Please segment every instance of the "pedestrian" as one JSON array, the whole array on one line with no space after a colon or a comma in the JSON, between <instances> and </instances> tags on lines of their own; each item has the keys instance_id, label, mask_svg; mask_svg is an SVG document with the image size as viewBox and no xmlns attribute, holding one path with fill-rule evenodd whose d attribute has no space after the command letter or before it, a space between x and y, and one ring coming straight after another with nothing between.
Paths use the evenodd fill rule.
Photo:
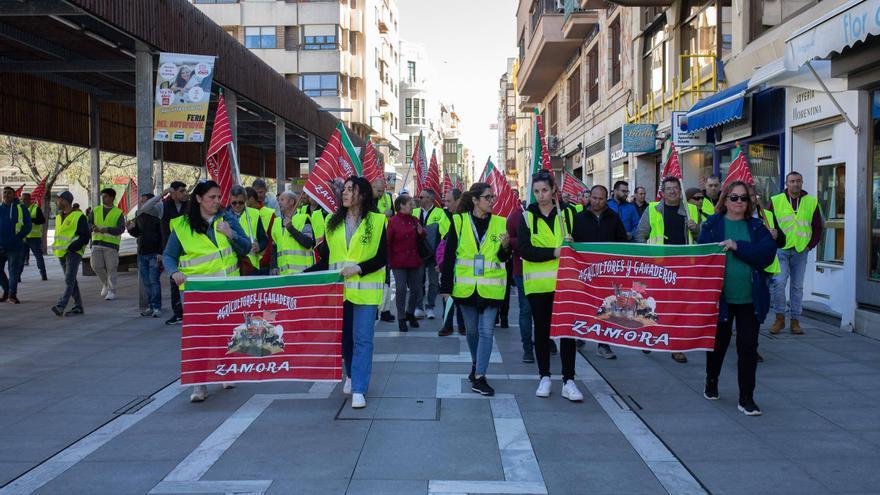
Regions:
<instances>
[{"instance_id":1,"label":"pedestrian","mask_svg":"<svg viewBox=\"0 0 880 495\"><path fill-rule=\"evenodd\" d=\"M106 188L101 191L101 205L94 206L88 216L92 234L92 247L90 255L90 264L102 284L101 296L107 301L115 299L121 235L125 231L124 216L123 212L115 206L116 191L111 188Z\"/></svg>"},{"instance_id":2,"label":"pedestrian","mask_svg":"<svg viewBox=\"0 0 880 495\"><path fill-rule=\"evenodd\" d=\"M438 336L449 336L454 332L453 323L455 321L460 335L465 335L466 332L463 314L460 307L452 300L444 299L444 311L448 304L452 304L452 307L445 314L443 325L438 332ZM461 189L453 188L444 198L444 212L447 216L450 226L453 221L453 215L459 212L459 206L462 193ZM443 266L443 258L445 255L445 235L438 245L436 257L438 270Z\"/></svg>"},{"instance_id":3,"label":"pedestrian","mask_svg":"<svg viewBox=\"0 0 880 495\"><path fill-rule=\"evenodd\" d=\"M772 282L773 299L772 308L777 318L769 331L777 335L785 326L786 313L790 320L791 334L800 335L804 333L799 321L802 313L803 283L809 252L817 246L822 237L824 226L817 198L803 190L803 177L799 172L793 171L786 175L786 188L782 193L772 196L768 211L774 214L780 230L785 234L786 242L783 248L778 249L777 256L780 263L780 272ZM790 284L788 307L786 303L785 288Z\"/></svg>"},{"instance_id":4,"label":"pedestrian","mask_svg":"<svg viewBox=\"0 0 880 495\"><path fill-rule=\"evenodd\" d=\"M389 219L387 231L388 255L388 264L392 270L396 285L396 296L397 319L400 333L408 331L407 323L414 328L418 328L419 324L414 315L417 301L421 296L424 265L419 255L418 242L426 237L426 231L417 218L412 215L413 201L410 196L399 196L394 202L395 215ZM409 299L406 298L409 291Z\"/></svg>"},{"instance_id":5,"label":"pedestrian","mask_svg":"<svg viewBox=\"0 0 880 495\"><path fill-rule=\"evenodd\" d=\"M55 219L55 235L53 245L53 254L59 259L64 276L65 284L65 290L56 305L50 309L58 316L67 316L80 315L84 313L84 308L77 280L77 274L85 248L91 237L91 232L87 218L79 208L74 208L74 197L68 190L57 195L56 202L58 213ZM69 311L65 311L71 296L74 301L74 305Z\"/></svg>"},{"instance_id":6,"label":"pedestrian","mask_svg":"<svg viewBox=\"0 0 880 495\"><path fill-rule=\"evenodd\" d=\"M723 286L720 298L718 319L714 350L707 353L706 374L704 397L709 400L719 400L718 380L731 338L733 324L736 323L736 337L738 381L739 389L738 410L749 416L761 415L761 411L753 397L756 379L759 328L769 311L770 296L765 268L773 262L776 250L775 241L763 222L753 216L755 206L751 200L748 186L740 181L734 181L725 188L718 201L716 208L717 214L710 216L701 228L699 243L716 243L724 248L726 259Z\"/></svg>"},{"instance_id":7,"label":"pedestrian","mask_svg":"<svg viewBox=\"0 0 880 495\"><path fill-rule=\"evenodd\" d=\"M384 176L371 181L371 187L373 192L374 210L390 218L394 215L393 204L393 200L390 193L385 192L386 184ZM391 271L390 264L386 266L386 276L383 291L382 303L379 308L379 317L381 321L388 322L392 322L396 321L390 310L393 306L394 294L391 290Z\"/></svg>"},{"instance_id":8,"label":"pedestrian","mask_svg":"<svg viewBox=\"0 0 880 495\"><path fill-rule=\"evenodd\" d=\"M626 229L619 215L608 206L608 192L604 185L596 185L591 189L590 198L590 207L579 214L575 216L572 231L573 242L629 242L630 234ZM598 344L597 351L598 356L607 359L615 359L616 355L608 344Z\"/></svg>"},{"instance_id":9,"label":"pedestrian","mask_svg":"<svg viewBox=\"0 0 880 495\"><path fill-rule=\"evenodd\" d=\"M251 187L254 189L258 196L259 201L262 206L270 208L274 212L278 209L278 202L272 195L268 194L268 188L265 180L261 178L256 178L253 182Z\"/></svg>"},{"instance_id":10,"label":"pedestrian","mask_svg":"<svg viewBox=\"0 0 880 495\"><path fill-rule=\"evenodd\" d=\"M0 302L9 302L13 304L19 304L17 290L20 279L21 269L26 251L25 239L32 229L31 218L28 209L24 207L16 196L15 191L11 186L3 187L2 200L0 207L0 286L3 292L0 298Z\"/></svg>"},{"instance_id":11,"label":"pedestrian","mask_svg":"<svg viewBox=\"0 0 880 495\"><path fill-rule=\"evenodd\" d=\"M173 282L184 292L187 278L191 276L212 277L230 277L239 276L238 257L247 255L251 249L251 241L233 214L223 208L220 188L214 181L204 180L196 184L187 203L185 213L172 221L171 234L163 253L163 263ZM190 396L191 402L202 402L208 397L207 385L195 385ZM233 388L233 384L223 383L223 389Z\"/></svg>"},{"instance_id":12,"label":"pedestrian","mask_svg":"<svg viewBox=\"0 0 880 495\"><path fill-rule=\"evenodd\" d=\"M152 198L144 204L140 211L157 217L160 221L162 247L163 253L171 236L171 222L186 212L188 198L187 187L185 183L178 181L173 181L160 195ZM179 287L171 280L169 286L172 311L172 316L164 322L167 326L181 323L183 314L182 303ZM167 266L164 266L165 272L170 277Z\"/></svg>"},{"instance_id":13,"label":"pedestrian","mask_svg":"<svg viewBox=\"0 0 880 495\"><path fill-rule=\"evenodd\" d=\"M635 238L640 218L635 206L628 202L629 190L628 182L620 180L614 184L612 197L607 202L607 207L617 214L623 224L628 236L627 240L631 240ZM592 189L590 195L592 198Z\"/></svg>"},{"instance_id":14,"label":"pedestrian","mask_svg":"<svg viewBox=\"0 0 880 495\"><path fill-rule=\"evenodd\" d=\"M256 257L259 261L259 265L255 267L254 275L269 275L271 262L274 255L274 248L271 237L268 234L272 231L275 217L280 212L280 204L278 209L267 206L260 200L260 196L253 187L244 187L245 192L247 207L257 211L260 219L260 224L267 235L268 240L265 246L256 253Z\"/></svg>"},{"instance_id":15,"label":"pedestrian","mask_svg":"<svg viewBox=\"0 0 880 495\"><path fill-rule=\"evenodd\" d=\"M130 235L137 239L138 266L138 272L141 283L148 293L147 307L142 310L140 314L145 317L160 317L162 305L160 275L162 248L161 227L159 218L152 215L142 213L144 204L155 196L151 192L140 195L138 212L134 219L127 223L127 229Z\"/></svg>"},{"instance_id":16,"label":"pedestrian","mask_svg":"<svg viewBox=\"0 0 880 495\"><path fill-rule=\"evenodd\" d=\"M705 201L704 193L701 189L694 187L686 189L685 193L685 197L688 204L696 206L698 209L698 216L699 218L698 223L702 223L706 218L714 213L707 214L703 208Z\"/></svg>"},{"instance_id":17,"label":"pedestrian","mask_svg":"<svg viewBox=\"0 0 880 495\"><path fill-rule=\"evenodd\" d=\"M263 225L259 210L247 206L247 200L245 188L240 185L234 185L230 190L228 211L237 221L251 242L251 249L246 255L239 258L239 271L242 276L253 276L269 274L260 273L261 263L261 255L268 243L267 231Z\"/></svg>"},{"instance_id":18,"label":"pedestrian","mask_svg":"<svg viewBox=\"0 0 880 495\"><path fill-rule=\"evenodd\" d=\"M32 228L25 239L26 247L24 254L24 259L26 263L30 252L32 252L36 261L37 267L43 281L47 281L47 275L43 251L43 231L46 224L47 220L42 209L33 199L31 193L23 193L21 196L21 204L27 209L31 219Z\"/></svg>"},{"instance_id":19,"label":"pedestrian","mask_svg":"<svg viewBox=\"0 0 880 495\"><path fill-rule=\"evenodd\" d=\"M506 229L510 240L513 269L513 278L517 292L519 313L518 318L521 341L523 352L522 359L523 363L535 363L534 342L532 334L532 314L523 284L523 272L522 261L519 250L519 226L523 217L523 211L516 210L507 218Z\"/></svg>"},{"instance_id":20,"label":"pedestrian","mask_svg":"<svg viewBox=\"0 0 880 495\"><path fill-rule=\"evenodd\" d=\"M532 176L532 187L535 200L524 212L518 230L519 251L523 261L524 290L528 299L533 318L535 349L539 373L539 383L536 393L536 397L547 398L551 393L550 350L550 326L561 246L568 230L554 204L554 199L558 193L554 178L550 172L543 170ZM572 401L583 401L583 396L575 384L576 341L571 338L560 338L559 353L561 359L563 380L562 397Z\"/></svg>"},{"instance_id":21,"label":"pedestrian","mask_svg":"<svg viewBox=\"0 0 880 495\"><path fill-rule=\"evenodd\" d=\"M304 211L299 209L304 193L299 195L287 189L278 195L280 216L275 217L271 238L275 246L275 251L272 275L290 275L300 273L314 263L314 248L316 243L310 216Z\"/></svg>"},{"instance_id":22,"label":"pedestrian","mask_svg":"<svg viewBox=\"0 0 880 495\"><path fill-rule=\"evenodd\" d=\"M718 202L721 191L721 183L720 176L716 174L712 174L707 177L705 181L705 188L702 192L703 199L697 207L701 210L705 218L716 213L716 203Z\"/></svg>"},{"instance_id":23,"label":"pedestrian","mask_svg":"<svg viewBox=\"0 0 880 495\"><path fill-rule=\"evenodd\" d=\"M440 291L446 298L451 296L463 312L466 330L466 338L472 361L472 368L469 376L472 390L485 396L494 396L494 390L487 382L486 377L494 339L494 326L497 310L503 300L507 275L503 264L510 256L510 247L505 218L491 214L495 198L491 185L478 182L462 195L459 207L460 213L453 216L453 224L447 233L442 271L443 286Z\"/></svg>"},{"instance_id":24,"label":"pedestrian","mask_svg":"<svg viewBox=\"0 0 880 495\"><path fill-rule=\"evenodd\" d=\"M640 220L644 213L648 206L648 202L646 200L646 189L642 186L637 186L634 191L633 204L636 209L639 218Z\"/></svg>"},{"instance_id":25,"label":"pedestrian","mask_svg":"<svg viewBox=\"0 0 880 495\"><path fill-rule=\"evenodd\" d=\"M344 182L341 198L341 205L326 223L325 241L317 246L319 261L306 271L328 270L339 270L344 279L344 287L342 352L346 377L342 392L352 394L351 408L362 408L366 406L365 396L368 390L372 368L374 329L378 308L381 303L387 260L386 224L388 218L373 210L372 188L366 178L353 176Z\"/></svg>"},{"instance_id":26,"label":"pedestrian","mask_svg":"<svg viewBox=\"0 0 880 495\"><path fill-rule=\"evenodd\" d=\"M641 218L637 231L636 238L637 242L662 245L678 245L693 244L699 233L699 214L697 206L682 201L681 181L675 177L670 176L662 180L663 199L650 203L648 208ZM686 363L687 359L684 353L678 352L672 352L672 359L680 363ZM651 351L642 351L648 353Z\"/></svg>"},{"instance_id":27,"label":"pedestrian","mask_svg":"<svg viewBox=\"0 0 880 495\"><path fill-rule=\"evenodd\" d=\"M420 222L427 232L426 239L430 252L434 253L439 242L446 234L450 226L448 218L441 208L436 208L436 194L433 190L426 188L421 191L419 198L419 207L413 209L413 214ZM439 286L439 274L434 256L426 257L423 265L428 288L426 294L417 303L415 313L416 318L422 318L435 319L434 309Z\"/></svg>"}]
</instances>

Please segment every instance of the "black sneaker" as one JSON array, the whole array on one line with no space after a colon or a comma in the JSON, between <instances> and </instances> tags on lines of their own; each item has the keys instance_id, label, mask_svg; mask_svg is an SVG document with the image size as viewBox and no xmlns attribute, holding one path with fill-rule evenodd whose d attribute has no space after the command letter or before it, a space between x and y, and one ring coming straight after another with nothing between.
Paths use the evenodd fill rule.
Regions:
<instances>
[{"instance_id":1,"label":"black sneaker","mask_svg":"<svg viewBox=\"0 0 880 495\"><path fill-rule=\"evenodd\" d=\"M472 391L479 393L484 396L494 396L494 390L487 382L485 376L475 379L472 385Z\"/></svg>"},{"instance_id":2,"label":"black sneaker","mask_svg":"<svg viewBox=\"0 0 880 495\"><path fill-rule=\"evenodd\" d=\"M717 379L707 379L704 390L704 397L708 400L719 400L718 383Z\"/></svg>"},{"instance_id":3,"label":"black sneaker","mask_svg":"<svg viewBox=\"0 0 880 495\"><path fill-rule=\"evenodd\" d=\"M42 281L46 281L48 280L47 277L46 273L41 273L41 277Z\"/></svg>"},{"instance_id":4,"label":"black sneaker","mask_svg":"<svg viewBox=\"0 0 880 495\"><path fill-rule=\"evenodd\" d=\"M404 332L408 332L408 329L407 324L405 320L400 320L399 322L398 320L399 328L399 332L406 333Z\"/></svg>"},{"instance_id":5,"label":"black sneaker","mask_svg":"<svg viewBox=\"0 0 880 495\"><path fill-rule=\"evenodd\" d=\"M71 316L80 315L84 314L84 309L80 306L75 306L70 310L65 313L65 316Z\"/></svg>"},{"instance_id":6,"label":"black sneaker","mask_svg":"<svg viewBox=\"0 0 880 495\"><path fill-rule=\"evenodd\" d=\"M8 299L9 298L8 293L3 293L1 297L0 295L0 302L6 302Z\"/></svg>"},{"instance_id":7,"label":"black sneaker","mask_svg":"<svg viewBox=\"0 0 880 495\"><path fill-rule=\"evenodd\" d=\"M738 410L744 414L748 416L758 416L762 415L762 412L753 399L740 399L738 405Z\"/></svg>"},{"instance_id":8,"label":"black sneaker","mask_svg":"<svg viewBox=\"0 0 880 495\"><path fill-rule=\"evenodd\" d=\"M168 325L173 325L180 324L182 321L182 317L176 316L178 315L173 315L172 317L167 320L166 320L165 324Z\"/></svg>"},{"instance_id":9,"label":"black sneaker","mask_svg":"<svg viewBox=\"0 0 880 495\"><path fill-rule=\"evenodd\" d=\"M473 384L475 381L475 365L472 365L472 368L468 376L469 381Z\"/></svg>"},{"instance_id":10,"label":"black sneaker","mask_svg":"<svg viewBox=\"0 0 880 495\"><path fill-rule=\"evenodd\" d=\"M20 303L19 299L15 296L11 296L8 298L8 302L12 304L20 304Z\"/></svg>"},{"instance_id":11,"label":"black sneaker","mask_svg":"<svg viewBox=\"0 0 880 495\"><path fill-rule=\"evenodd\" d=\"M527 363L534 363L535 361L533 351L529 350L524 350L523 353L522 362Z\"/></svg>"},{"instance_id":12,"label":"black sneaker","mask_svg":"<svg viewBox=\"0 0 880 495\"><path fill-rule=\"evenodd\" d=\"M56 305L51 307L52 312L57 316L61 317L62 315L63 317L63 308L62 308L59 306Z\"/></svg>"}]
</instances>

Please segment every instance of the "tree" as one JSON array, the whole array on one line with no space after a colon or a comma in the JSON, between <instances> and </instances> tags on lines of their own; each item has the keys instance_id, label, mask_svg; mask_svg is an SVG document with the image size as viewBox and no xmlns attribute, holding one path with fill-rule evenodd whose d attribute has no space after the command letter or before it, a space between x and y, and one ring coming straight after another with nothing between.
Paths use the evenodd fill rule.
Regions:
<instances>
[{"instance_id":1,"label":"tree","mask_svg":"<svg viewBox=\"0 0 880 495\"><path fill-rule=\"evenodd\" d=\"M0 142L0 154L8 156L11 166L23 174L28 176L37 184L45 177L46 184L42 203L47 206L50 200L52 187L61 175L72 166L85 160L88 149L36 140L24 139L5 135Z\"/></svg>"}]
</instances>

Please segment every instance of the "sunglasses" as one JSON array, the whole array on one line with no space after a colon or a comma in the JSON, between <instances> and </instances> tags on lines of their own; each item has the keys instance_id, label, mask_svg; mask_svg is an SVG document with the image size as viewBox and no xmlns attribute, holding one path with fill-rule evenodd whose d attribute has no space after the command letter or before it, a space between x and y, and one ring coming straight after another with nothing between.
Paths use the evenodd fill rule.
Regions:
<instances>
[{"instance_id":1,"label":"sunglasses","mask_svg":"<svg viewBox=\"0 0 880 495\"><path fill-rule=\"evenodd\" d=\"M494 195L489 194L491 195L485 195L479 196L479 198L487 200L487 201L491 201L495 199L497 197Z\"/></svg>"},{"instance_id":2,"label":"sunglasses","mask_svg":"<svg viewBox=\"0 0 880 495\"><path fill-rule=\"evenodd\" d=\"M693 196L691 199L693 200L702 201L704 198L704 196Z\"/></svg>"},{"instance_id":3,"label":"sunglasses","mask_svg":"<svg viewBox=\"0 0 880 495\"><path fill-rule=\"evenodd\" d=\"M239 205L245 205L245 202L241 201L231 201L230 204L234 206Z\"/></svg>"},{"instance_id":4,"label":"sunglasses","mask_svg":"<svg viewBox=\"0 0 880 495\"><path fill-rule=\"evenodd\" d=\"M727 199L732 202L746 202L746 203L750 201L750 197L747 195L742 195L742 196L734 194L732 194L727 196Z\"/></svg>"}]
</instances>

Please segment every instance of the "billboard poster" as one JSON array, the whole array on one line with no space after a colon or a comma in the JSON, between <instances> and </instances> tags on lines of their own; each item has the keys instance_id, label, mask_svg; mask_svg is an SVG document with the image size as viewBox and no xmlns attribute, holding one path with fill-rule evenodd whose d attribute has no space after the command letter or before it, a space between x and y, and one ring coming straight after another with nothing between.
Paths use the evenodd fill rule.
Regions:
<instances>
[{"instance_id":1,"label":"billboard poster","mask_svg":"<svg viewBox=\"0 0 880 495\"><path fill-rule=\"evenodd\" d=\"M169 142L204 142L207 116L210 99L215 57L209 56L168 53L160 53L157 75L154 106L154 140Z\"/></svg>"}]
</instances>

